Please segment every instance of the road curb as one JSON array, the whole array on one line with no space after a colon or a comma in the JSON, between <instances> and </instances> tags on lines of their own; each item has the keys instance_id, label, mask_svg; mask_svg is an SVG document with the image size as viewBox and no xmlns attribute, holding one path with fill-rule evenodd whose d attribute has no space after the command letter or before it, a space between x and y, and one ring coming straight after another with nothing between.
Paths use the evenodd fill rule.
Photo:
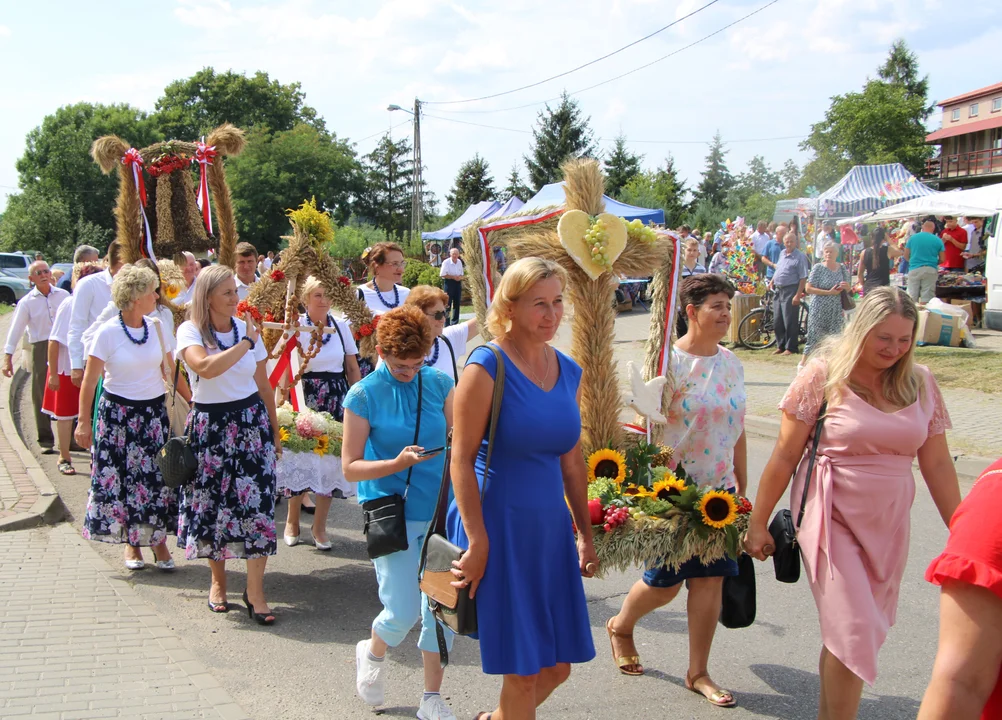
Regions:
<instances>
[{"instance_id":1,"label":"road curb","mask_svg":"<svg viewBox=\"0 0 1002 720\"><path fill-rule=\"evenodd\" d=\"M997 458L989 458L961 454L954 457L954 461L958 476L961 480L970 481L975 481L987 467L995 462ZM754 436L771 439L777 438L779 431L780 421L776 419L758 416L748 415L745 419L745 428L747 433Z\"/></svg>"}]
</instances>

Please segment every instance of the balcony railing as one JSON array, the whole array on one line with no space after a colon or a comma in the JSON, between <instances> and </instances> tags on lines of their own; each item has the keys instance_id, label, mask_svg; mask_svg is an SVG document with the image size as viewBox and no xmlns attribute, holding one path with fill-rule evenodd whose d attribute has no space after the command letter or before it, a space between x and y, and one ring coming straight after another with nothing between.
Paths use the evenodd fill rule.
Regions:
<instances>
[{"instance_id":1,"label":"balcony railing","mask_svg":"<svg viewBox=\"0 0 1002 720\"><path fill-rule=\"evenodd\" d=\"M1002 149L995 148L951 155L943 155L926 161L925 178L930 179L943 179L998 174L1002 174Z\"/></svg>"}]
</instances>

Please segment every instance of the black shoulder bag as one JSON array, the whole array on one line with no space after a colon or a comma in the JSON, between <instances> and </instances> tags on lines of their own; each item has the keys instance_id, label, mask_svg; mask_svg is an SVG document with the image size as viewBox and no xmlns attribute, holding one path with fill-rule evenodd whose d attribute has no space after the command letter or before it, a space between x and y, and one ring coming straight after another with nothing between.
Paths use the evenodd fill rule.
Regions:
<instances>
[{"instance_id":1,"label":"black shoulder bag","mask_svg":"<svg viewBox=\"0 0 1002 720\"><path fill-rule=\"evenodd\" d=\"M164 484L169 488L174 489L193 482L198 468L198 462L190 447L190 440L191 428L194 422L189 423L187 435L183 437L177 436L170 437L154 458L160 469ZM176 395L180 369L180 359L177 359L175 367L173 393Z\"/></svg>"},{"instance_id":2,"label":"black shoulder bag","mask_svg":"<svg viewBox=\"0 0 1002 720\"><path fill-rule=\"evenodd\" d=\"M784 509L776 513L768 528L774 543L773 559L777 581L796 584L800 576L800 550L797 540L796 534L803 521L808 494L827 408L827 400L819 408L801 503L796 526L793 522L792 515L789 509Z\"/></svg>"},{"instance_id":3,"label":"black shoulder bag","mask_svg":"<svg viewBox=\"0 0 1002 720\"><path fill-rule=\"evenodd\" d=\"M451 585L456 579L452 573L454 561L459 561L465 551L449 541L446 536L446 517L451 477L450 473L451 451L451 439L450 435L436 511L423 546L419 574L420 590L427 596L429 605L437 621L436 628L441 663L444 668L448 663L448 655L442 626L448 627L457 634L468 635L478 632L476 601L470 598L469 587L457 588ZM484 496L504 389L505 376L504 361L500 351L494 344L487 344L497 359L497 366L488 431L488 446L485 459L484 479L480 491L481 506Z\"/></svg>"},{"instance_id":4,"label":"black shoulder bag","mask_svg":"<svg viewBox=\"0 0 1002 720\"><path fill-rule=\"evenodd\" d=\"M364 524L363 531L366 537L367 551L370 558L374 559L409 549L405 515L405 503L409 488L413 469L413 465L408 469L404 495L398 493L370 500L362 504ZM423 391L422 376L419 371L417 379L418 385L417 418L413 445L418 445Z\"/></svg>"}]
</instances>

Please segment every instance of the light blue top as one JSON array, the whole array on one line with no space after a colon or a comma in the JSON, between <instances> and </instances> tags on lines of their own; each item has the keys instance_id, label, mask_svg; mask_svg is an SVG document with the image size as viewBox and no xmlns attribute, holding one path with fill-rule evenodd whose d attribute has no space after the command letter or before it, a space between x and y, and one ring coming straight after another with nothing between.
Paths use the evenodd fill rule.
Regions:
<instances>
[{"instance_id":1,"label":"light blue top","mask_svg":"<svg viewBox=\"0 0 1002 720\"><path fill-rule=\"evenodd\" d=\"M929 267L938 268L939 262L939 255L945 248L943 241L935 235L927 232L920 232L911 236L905 246L910 250L909 265L910 269L915 269L923 267Z\"/></svg>"},{"instance_id":2,"label":"light blue top","mask_svg":"<svg viewBox=\"0 0 1002 720\"><path fill-rule=\"evenodd\" d=\"M418 376L423 386L420 433L416 444L429 449L446 445L447 430L444 409L446 399L454 384L453 379L435 368L425 367L409 382L397 380L384 363L352 387L344 398L344 408L367 420L370 430L364 453L365 460L390 460L397 457L404 447L414 444L414 434L417 415ZM433 516L444 469L445 453L413 466L410 486L405 505L405 520L429 522ZM381 478L357 483L359 504L370 500L395 494L404 495L408 471L404 471Z\"/></svg>"}]
</instances>

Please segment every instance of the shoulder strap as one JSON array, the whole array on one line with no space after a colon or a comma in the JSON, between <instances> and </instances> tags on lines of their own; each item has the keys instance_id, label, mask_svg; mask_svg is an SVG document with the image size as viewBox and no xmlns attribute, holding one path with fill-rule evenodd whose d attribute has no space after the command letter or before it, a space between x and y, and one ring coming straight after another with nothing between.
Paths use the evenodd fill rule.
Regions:
<instances>
[{"instance_id":1,"label":"shoulder strap","mask_svg":"<svg viewBox=\"0 0 1002 720\"><path fill-rule=\"evenodd\" d=\"M810 454L805 483L801 504L795 529L800 529L805 512L807 498L814 467L815 465L817 452L822 431L828 404L826 399L819 407L812 447Z\"/></svg>"},{"instance_id":2,"label":"shoulder strap","mask_svg":"<svg viewBox=\"0 0 1002 720\"><path fill-rule=\"evenodd\" d=\"M488 430L488 446L485 458L485 465L480 497L482 505L485 492L489 469L493 450L496 431L503 397L505 378L505 368L503 355L499 347L493 343L488 343L487 347L494 353L496 360L496 369L491 411Z\"/></svg>"},{"instance_id":3,"label":"shoulder strap","mask_svg":"<svg viewBox=\"0 0 1002 720\"><path fill-rule=\"evenodd\" d=\"M345 342L341 331L336 319L331 316L329 316L332 322L333 326L336 331L342 346L343 356L347 355Z\"/></svg>"},{"instance_id":4,"label":"shoulder strap","mask_svg":"<svg viewBox=\"0 0 1002 720\"><path fill-rule=\"evenodd\" d=\"M419 371L417 376L418 386L417 411L417 417L413 445L417 445L419 437L422 410L423 390L423 381L421 371ZM413 465L408 468L408 470L405 487L404 500L406 500L410 485L413 468Z\"/></svg>"},{"instance_id":5,"label":"shoulder strap","mask_svg":"<svg viewBox=\"0 0 1002 720\"><path fill-rule=\"evenodd\" d=\"M151 322L154 324L163 355L163 359L161 365L165 373L169 374L170 366L164 342L161 325L159 318L151 318ZM176 359L171 391L171 401L173 402L177 392L177 382L179 377L180 367L180 357Z\"/></svg>"},{"instance_id":6,"label":"shoulder strap","mask_svg":"<svg viewBox=\"0 0 1002 720\"><path fill-rule=\"evenodd\" d=\"M454 377L454 382L458 385L459 378L458 377L458 373L456 357L452 344L443 334L440 337L446 345L449 351L452 361L452 365Z\"/></svg>"},{"instance_id":7,"label":"shoulder strap","mask_svg":"<svg viewBox=\"0 0 1002 720\"><path fill-rule=\"evenodd\" d=\"M364 294L361 286L358 286L357 291L357 299L363 301L364 301Z\"/></svg>"}]
</instances>

